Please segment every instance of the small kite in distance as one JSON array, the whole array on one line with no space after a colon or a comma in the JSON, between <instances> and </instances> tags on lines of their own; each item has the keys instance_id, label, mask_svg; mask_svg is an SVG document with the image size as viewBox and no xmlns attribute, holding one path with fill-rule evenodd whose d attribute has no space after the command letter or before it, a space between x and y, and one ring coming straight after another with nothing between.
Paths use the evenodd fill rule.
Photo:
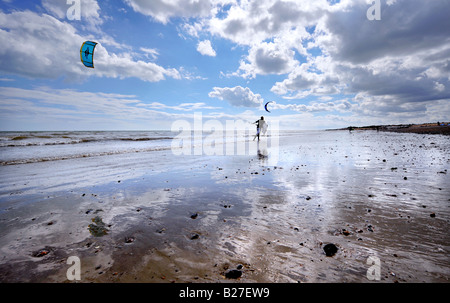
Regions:
<instances>
[{"instance_id":1,"label":"small kite in distance","mask_svg":"<svg viewBox=\"0 0 450 303\"><path fill-rule=\"evenodd\" d=\"M270 110L269 112L267 105L268 107L268 104L273 102L274 101L270 101L266 103L265 106L264 105L266 111L270 113Z\"/></svg>"},{"instance_id":2,"label":"small kite in distance","mask_svg":"<svg viewBox=\"0 0 450 303\"><path fill-rule=\"evenodd\" d=\"M93 55L94 57L94 49L97 44L96 42L89 41L85 41L82 45L80 51L80 57L82 62L85 66L90 68L94 68Z\"/></svg>"}]
</instances>

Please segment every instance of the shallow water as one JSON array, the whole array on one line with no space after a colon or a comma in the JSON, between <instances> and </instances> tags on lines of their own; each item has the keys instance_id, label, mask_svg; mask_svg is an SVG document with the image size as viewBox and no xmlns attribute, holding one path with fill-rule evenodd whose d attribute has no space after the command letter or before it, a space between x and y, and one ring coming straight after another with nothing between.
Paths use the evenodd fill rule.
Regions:
<instances>
[{"instance_id":1,"label":"shallow water","mask_svg":"<svg viewBox=\"0 0 450 303\"><path fill-rule=\"evenodd\" d=\"M235 156L176 156L169 150L129 152L63 160L0 166L0 281L66 281L67 257L74 255L80 257L82 264L82 281L197 282L231 282L224 275L227 270L242 265L240 282L367 282L368 257L380 259L380 281L385 282L448 282L450 275L449 244L450 194L448 170L450 166L450 141L448 136L405 134L376 132L318 131L314 132L294 132L280 136L279 145L249 142L248 154ZM89 226L96 217L107 225L108 233L98 237L90 233ZM322 247L328 243L335 243L339 250L332 258L325 255ZM33 257L33 252L46 247L50 252L42 257Z\"/></svg>"}]
</instances>

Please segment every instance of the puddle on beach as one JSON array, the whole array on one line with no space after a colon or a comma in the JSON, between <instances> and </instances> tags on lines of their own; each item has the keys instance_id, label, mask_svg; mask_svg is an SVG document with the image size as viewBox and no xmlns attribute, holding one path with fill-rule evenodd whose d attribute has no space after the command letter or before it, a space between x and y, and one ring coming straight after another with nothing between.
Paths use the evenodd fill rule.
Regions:
<instances>
[{"instance_id":1,"label":"puddle on beach","mask_svg":"<svg viewBox=\"0 0 450 303\"><path fill-rule=\"evenodd\" d=\"M50 188L31 194L3 194L1 198L0 227L1 244L0 281L20 281L65 282L68 266L65 262L69 256L79 256L82 263L82 282L234 282L368 282L369 258L379 258L381 282L447 282L450 277L449 243L450 195L449 183L450 151L449 137L444 136L367 132L308 132L280 140L277 165L266 165L266 153L257 152L244 156L177 157L162 151L156 159L142 159L142 153L127 161L127 166L109 166L107 182L102 183L96 169L91 174L86 167L85 178L95 179L91 186L76 187L76 182L68 176L53 184L55 191ZM332 242L338 250L331 256L327 256L323 248ZM72 182L74 186L71 191L61 191L61 184ZM27 183L38 182L31 174ZM62 174L66 167L60 166L58 172ZM153 169L156 161L159 169ZM241 272L234 277L230 273Z\"/></svg>"}]
</instances>

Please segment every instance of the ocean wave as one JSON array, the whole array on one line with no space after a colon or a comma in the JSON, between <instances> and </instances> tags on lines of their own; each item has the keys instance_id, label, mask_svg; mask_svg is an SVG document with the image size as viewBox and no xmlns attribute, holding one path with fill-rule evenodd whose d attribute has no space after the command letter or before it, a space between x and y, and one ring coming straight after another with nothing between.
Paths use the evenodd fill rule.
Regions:
<instances>
[{"instance_id":1,"label":"ocean wave","mask_svg":"<svg viewBox=\"0 0 450 303\"><path fill-rule=\"evenodd\" d=\"M172 148L169 146L165 146L163 147L157 147L142 149L135 149L115 151L99 152L89 153L85 153L69 155L63 155L42 157L19 159L8 160L4 161L0 161L0 166L12 165L27 164L43 162L55 161L75 159L82 158L90 158L94 157L115 155L131 153L147 152L151 152L168 150Z\"/></svg>"},{"instance_id":2,"label":"ocean wave","mask_svg":"<svg viewBox=\"0 0 450 303\"><path fill-rule=\"evenodd\" d=\"M146 141L163 140L170 140L175 139L172 137L144 137L140 138L120 138L116 140L127 141Z\"/></svg>"},{"instance_id":3,"label":"ocean wave","mask_svg":"<svg viewBox=\"0 0 450 303\"><path fill-rule=\"evenodd\" d=\"M128 137L120 138L79 138L75 139L65 136L60 137L56 138L47 136L32 137L28 136L18 136L7 140L4 139L0 141L0 147L12 147L35 146L44 146L61 145L74 144L93 143L97 142L99 143L104 142L123 141L140 142L147 141L170 140L174 137L142 137L132 138L134 137L126 138ZM41 141L35 140L36 138L43 139L54 139L47 141ZM56 140L60 138L67 140L65 141Z\"/></svg>"}]
</instances>

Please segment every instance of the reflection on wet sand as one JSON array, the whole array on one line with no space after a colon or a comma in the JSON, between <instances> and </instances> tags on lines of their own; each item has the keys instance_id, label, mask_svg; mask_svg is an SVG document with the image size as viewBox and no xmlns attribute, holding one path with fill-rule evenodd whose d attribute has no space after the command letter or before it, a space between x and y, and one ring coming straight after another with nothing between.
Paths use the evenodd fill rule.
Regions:
<instances>
[{"instance_id":1,"label":"reflection on wet sand","mask_svg":"<svg viewBox=\"0 0 450 303\"><path fill-rule=\"evenodd\" d=\"M367 275L369 257L380 258L382 282L448 282L450 275L448 222L449 218L449 157L450 143L445 136L386 133L350 133L344 132L307 132L281 138L277 165L267 165L274 147L255 142L254 152L244 156L175 156L163 151L150 159L141 154L127 158L122 166L119 162L98 163L104 169L98 170L71 163L78 176L84 175L81 186L67 174L67 178L53 179L43 187L38 186L38 178L30 176L28 183L35 183L35 190L11 184L7 187L22 190L22 194L12 194L3 189L1 219L1 250L3 258L0 264L0 281L66 281L66 261L69 256L78 256L82 263L82 282L220 282L224 281L263 282L369 282ZM328 257L325 249L327 244L333 244L337 250ZM93 225L105 228L108 232L92 233ZM63 177L67 167L60 167L57 173ZM32 254L46 248L46 254ZM46 171L36 167L35 174ZM84 185L90 177L92 186Z\"/></svg>"}]
</instances>

